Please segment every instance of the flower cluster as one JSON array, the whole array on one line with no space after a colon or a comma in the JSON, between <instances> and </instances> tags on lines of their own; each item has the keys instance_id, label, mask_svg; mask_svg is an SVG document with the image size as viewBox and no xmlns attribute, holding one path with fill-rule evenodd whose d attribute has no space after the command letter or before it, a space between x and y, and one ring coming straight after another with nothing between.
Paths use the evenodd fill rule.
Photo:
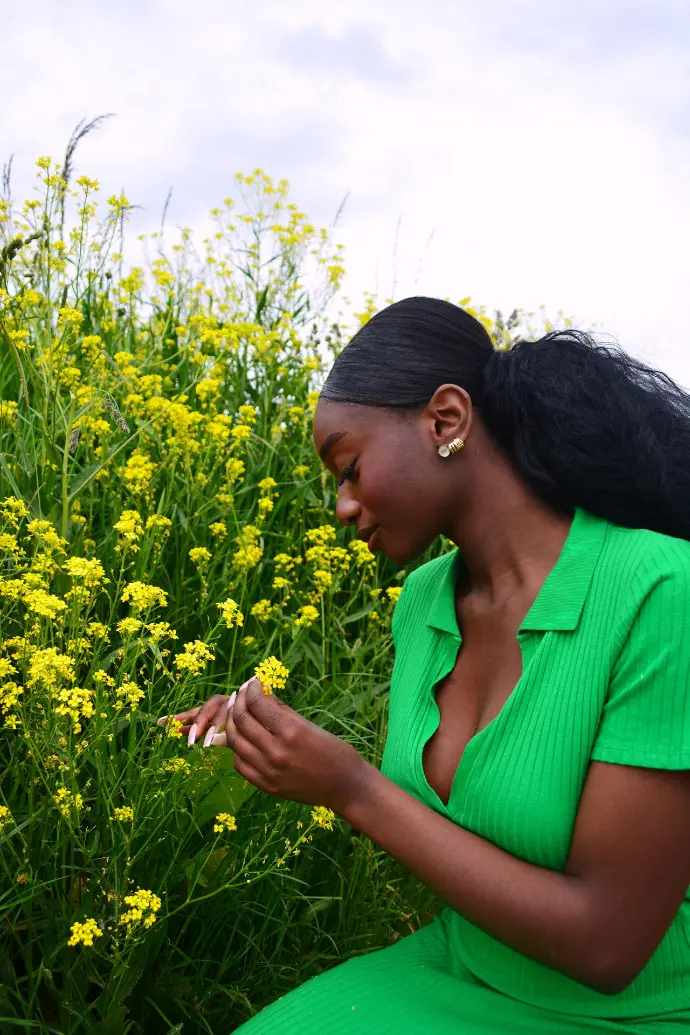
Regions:
<instances>
[{"instance_id":1,"label":"flower cluster","mask_svg":"<svg viewBox=\"0 0 690 1035\"><path fill-rule=\"evenodd\" d=\"M281 689L285 687L289 671L275 656L270 656L265 659L255 668L254 673L260 680L264 694L269 695L276 689Z\"/></svg>"},{"instance_id":2,"label":"flower cluster","mask_svg":"<svg viewBox=\"0 0 690 1035\"><path fill-rule=\"evenodd\" d=\"M227 628L240 627L244 624L244 616L240 610L238 603L231 598L217 604Z\"/></svg>"},{"instance_id":3,"label":"flower cluster","mask_svg":"<svg viewBox=\"0 0 690 1035\"><path fill-rule=\"evenodd\" d=\"M229 832L237 830L237 824L234 816L227 813L221 813L216 816L216 820L213 829L215 833Z\"/></svg>"},{"instance_id":4,"label":"flower cluster","mask_svg":"<svg viewBox=\"0 0 690 1035\"><path fill-rule=\"evenodd\" d=\"M156 921L156 914L160 909L162 903L160 898L149 890L139 889L133 894L124 897L124 903L130 907L120 918L119 923L126 927L128 935L134 932L139 924L143 924L143 928L150 928Z\"/></svg>"},{"instance_id":5,"label":"flower cluster","mask_svg":"<svg viewBox=\"0 0 690 1035\"><path fill-rule=\"evenodd\" d=\"M204 642L199 640L195 640L184 644L184 652L176 655L174 661L175 665L179 670L187 672L192 675L197 675L204 669L208 661L214 660L215 656Z\"/></svg>"},{"instance_id":6,"label":"flower cluster","mask_svg":"<svg viewBox=\"0 0 690 1035\"><path fill-rule=\"evenodd\" d=\"M94 943L94 938L102 937L102 932L99 927L96 920L92 918L87 918L83 923L79 922L75 922L71 928L71 935L68 941L68 945L72 947L82 944L90 948Z\"/></svg>"}]
</instances>

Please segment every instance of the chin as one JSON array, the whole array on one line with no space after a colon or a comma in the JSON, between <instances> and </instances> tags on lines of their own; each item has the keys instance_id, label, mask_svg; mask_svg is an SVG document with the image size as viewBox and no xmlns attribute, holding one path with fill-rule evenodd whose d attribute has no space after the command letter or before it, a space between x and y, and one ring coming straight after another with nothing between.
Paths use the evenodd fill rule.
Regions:
<instances>
[{"instance_id":1,"label":"chin","mask_svg":"<svg viewBox=\"0 0 690 1035\"><path fill-rule=\"evenodd\" d=\"M396 541L395 536L389 536L385 530L379 541L375 552L383 554L396 565L402 567L421 556L430 544L426 543L419 546L410 542Z\"/></svg>"}]
</instances>

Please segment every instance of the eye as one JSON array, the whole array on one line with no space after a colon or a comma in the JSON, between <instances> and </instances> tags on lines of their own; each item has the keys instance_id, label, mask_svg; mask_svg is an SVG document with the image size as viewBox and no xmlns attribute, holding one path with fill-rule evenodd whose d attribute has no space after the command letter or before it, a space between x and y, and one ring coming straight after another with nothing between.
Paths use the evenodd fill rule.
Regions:
<instances>
[{"instance_id":1,"label":"eye","mask_svg":"<svg viewBox=\"0 0 690 1035\"><path fill-rule=\"evenodd\" d=\"M356 475L355 468L359 457L355 457L342 471L338 479L338 486L342 486L346 480L351 479Z\"/></svg>"}]
</instances>

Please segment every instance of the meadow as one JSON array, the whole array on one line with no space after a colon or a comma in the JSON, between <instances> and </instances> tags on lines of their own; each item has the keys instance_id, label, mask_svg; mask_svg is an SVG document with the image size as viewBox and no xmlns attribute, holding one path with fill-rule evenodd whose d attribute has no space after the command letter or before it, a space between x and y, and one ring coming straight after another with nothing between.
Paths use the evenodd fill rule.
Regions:
<instances>
[{"instance_id":1,"label":"meadow","mask_svg":"<svg viewBox=\"0 0 690 1035\"><path fill-rule=\"evenodd\" d=\"M334 963L388 944L428 921L438 905L432 895L372 844L326 810L273 799L240 778L226 749L188 748L174 720L158 726L156 719L235 688L255 672L293 708L351 743L375 765L382 755L392 660L390 620L405 575L337 524L334 514L336 484L312 451L311 419L328 362L377 307L369 296L358 314L331 316L344 272L342 250L290 200L288 185L259 171L235 177L234 194L212 212L215 230L198 244L189 231L153 233L142 244L143 265L127 267L123 257L130 202L120 194L99 202L99 182L72 174L73 148L62 163L39 159L35 197L21 204L11 200L8 170L0 203L0 577L0 1035L23 1029L44 1035L229 1032L268 1002ZM477 311L500 347L510 347L519 321ZM453 548L439 540L433 553Z\"/></svg>"}]
</instances>

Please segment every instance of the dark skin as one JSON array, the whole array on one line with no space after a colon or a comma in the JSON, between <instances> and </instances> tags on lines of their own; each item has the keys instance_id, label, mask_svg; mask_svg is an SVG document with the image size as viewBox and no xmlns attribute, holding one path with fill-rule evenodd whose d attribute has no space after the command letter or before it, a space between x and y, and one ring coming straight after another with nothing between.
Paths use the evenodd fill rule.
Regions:
<instances>
[{"instance_id":1,"label":"dark skin","mask_svg":"<svg viewBox=\"0 0 690 1035\"><path fill-rule=\"evenodd\" d=\"M200 737L214 725L233 752L236 769L254 785L275 796L328 807L390 854L472 923L519 952L604 994L620 993L638 975L666 933L690 886L690 773L591 762L582 794L568 858L563 873L532 865L441 816L382 775L345 742L309 722L273 695L266 697L256 677L240 690L230 708L224 696L177 716ZM454 669L436 689L441 725L424 750L423 764L428 781L445 803L466 743L497 715L521 676L521 657L515 634L565 543L571 521L539 502L490 438L464 389L442 384L423 410L403 415L376 408L320 401L313 421L314 445L340 483L335 514L343 524L356 526L359 534L380 525L374 545L401 566L420 555L441 532L460 547L469 574L458 590L455 608L463 640ZM457 455L440 460L436 448L460 436L466 447Z\"/></svg>"}]
</instances>

